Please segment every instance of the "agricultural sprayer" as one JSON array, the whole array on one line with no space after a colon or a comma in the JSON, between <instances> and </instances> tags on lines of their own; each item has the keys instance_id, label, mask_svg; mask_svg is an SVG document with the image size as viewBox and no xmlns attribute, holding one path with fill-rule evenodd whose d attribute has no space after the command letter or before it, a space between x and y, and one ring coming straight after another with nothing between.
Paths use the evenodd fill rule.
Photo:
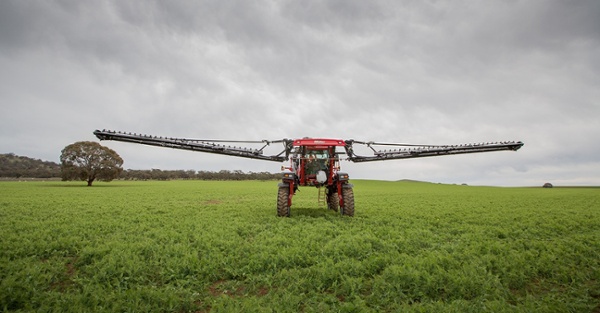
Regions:
<instances>
[{"instance_id":1,"label":"agricultural sprayer","mask_svg":"<svg viewBox=\"0 0 600 313\"><path fill-rule=\"evenodd\" d=\"M314 186L319 188L319 195L327 204L328 209L339 211L341 215L354 216L354 199L353 186L349 181L349 174L340 171L340 155L346 154L348 162L364 162L451 155L509 150L515 151L521 148L524 144L518 141L454 145L422 145L395 143L367 142L352 140L313 138L249 141L211 140L160 137L140 134L106 130L97 130L93 133L101 140L110 140L186 150L211 153L277 162L289 161L289 165L282 167L282 181L278 184L277 205L277 216L289 217L293 196L300 186ZM266 155L263 150L272 144L283 144L283 149L279 154ZM372 150L372 155L365 156L355 153L354 145L360 145ZM260 144L260 148L237 147L230 144ZM386 150L378 150L385 146Z\"/></svg>"}]
</instances>

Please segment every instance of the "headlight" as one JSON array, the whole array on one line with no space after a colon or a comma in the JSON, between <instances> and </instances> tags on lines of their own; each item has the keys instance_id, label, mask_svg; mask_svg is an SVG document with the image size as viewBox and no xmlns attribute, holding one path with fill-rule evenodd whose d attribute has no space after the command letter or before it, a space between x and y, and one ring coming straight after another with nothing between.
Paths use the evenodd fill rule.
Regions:
<instances>
[{"instance_id":1,"label":"headlight","mask_svg":"<svg viewBox=\"0 0 600 313\"><path fill-rule=\"evenodd\" d=\"M349 175L345 173L338 173L338 179L341 181L345 181L349 180Z\"/></svg>"}]
</instances>

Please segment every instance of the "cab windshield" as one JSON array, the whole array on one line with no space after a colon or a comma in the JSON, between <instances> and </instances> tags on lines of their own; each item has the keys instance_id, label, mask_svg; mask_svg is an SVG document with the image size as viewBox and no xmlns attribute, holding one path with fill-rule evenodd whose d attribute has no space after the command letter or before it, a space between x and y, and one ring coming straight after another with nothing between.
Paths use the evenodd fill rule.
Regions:
<instances>
[{"instance_id":1,"label":"cab windshield","mask_svg":"<svg viewBox=\"0 0 600 313\"><path fill-rule=\"evenodd\" d=\"M307 174L315 174L319 171L327 171L327 167L329 155L327 150L308 150L305 156L306 162L306 170Z\"/></svg>"}]
</instances>

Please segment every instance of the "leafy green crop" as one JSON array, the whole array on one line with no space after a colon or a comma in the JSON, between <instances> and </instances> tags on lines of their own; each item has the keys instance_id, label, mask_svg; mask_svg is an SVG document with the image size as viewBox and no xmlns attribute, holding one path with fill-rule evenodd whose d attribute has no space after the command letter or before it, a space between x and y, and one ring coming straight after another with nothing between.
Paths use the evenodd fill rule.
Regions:
<instances>
[{"instance_id":1,"label":"leafy green crop","mask_svg":"<svg viewBox=\"0 0 600 313\"><path fill-rule=\"evenodd\" d=\"M592 312L600 310L600 194L598 188L494 188L401 182L355 181L356 214L354 218L342 217L317 205L317 188L302 188L294 198L291 218L276 218L276 182L246 181L205 181L129 182L118 181L85 188L79 183L51 182L0 182L0 309L7 311L102 312L128 311L135 312L394 312Z\"/></svg>"}]
</instances>

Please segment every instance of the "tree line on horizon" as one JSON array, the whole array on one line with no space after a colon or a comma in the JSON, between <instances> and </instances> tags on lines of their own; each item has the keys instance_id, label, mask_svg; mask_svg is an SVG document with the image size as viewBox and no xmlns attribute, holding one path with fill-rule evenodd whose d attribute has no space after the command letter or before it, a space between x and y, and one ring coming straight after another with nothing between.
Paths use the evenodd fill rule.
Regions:
<instances>
[{"instance_id":1,"label":"tree line on horizon","mask_svg":"<svg viewBox=\"0 0 600 313\"><path fill-rule=\"evenodd\" d=\"M165 170L157 169L141 170L127 169L122 171L116 179L127 180L176 180L180 179L197 180L275 180L279 179L280 173L260 172L244 172L240 170L201 171L191 170ZM5 154L0 154L0 177L7 178L37 178L41 179L62 178L61 165L55 162L31 158L24 156L19 156L13 153L7 153Z\"/></svg>"}]
</instances>

